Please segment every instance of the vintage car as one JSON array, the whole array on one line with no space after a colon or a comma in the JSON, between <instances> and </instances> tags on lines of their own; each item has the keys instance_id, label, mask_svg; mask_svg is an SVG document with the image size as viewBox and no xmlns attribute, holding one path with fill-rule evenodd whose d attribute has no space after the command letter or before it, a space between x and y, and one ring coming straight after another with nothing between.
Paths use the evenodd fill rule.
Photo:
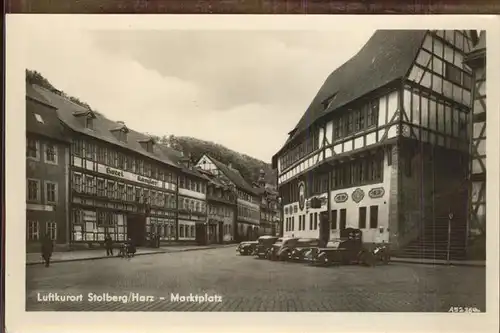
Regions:
<instances>
[{"instance_id":1,"label":"vintage car","mask_svg":"<svg viewBox=\"0 0 500 333\"><path fill-rule=\"evenodd\" d=\"M305 258L306 253L312 249L313 248L318 248L320 243L319 239L315 238L298 238L294 245L289 247L290 251L289 255L289 259L295 261L303 261Z\"/></svg>"},{"instance_id":2,"label":"vintage car","mask_svg":"<svg viewBox=\"0 0 500 333\"><path fill-rule=\"evenodd\" d=\"M281 238L270 247L272 248L269 249L266 257L270 260L280 260L282 261L289 260L292 251L295 247L295 245L299 238L291 237L285 237Z\"/></svg>"},{"instance_id":3,"label":"vintage car","mask_svg":"<svg viewBox=\"0 0 500 333\"><path fill-rule=\"evenodd\" d=\"M253 255L256 249L258 242L256 241L242 241L238 246L236 250L240 255Z\"/></svg>"},{"instance_id":4,"label":"vintage car","mask_svg":"<svg viewBox=\"0 0 500 333\"><path fill-rule=\"evenodd\" d=\"M305 260L313 264L323 265L336 264L341 264L345 265L354 264L372 265L375 260L373 252L364 247L362 241L362 230L352 228L344 229L340 239L334 239L327 242L326 246L313 248L305 255Z\"/></svg>"},{"instance_id":5,"label":"vintage car","mask_svg":"<svg viewBox=\"0 0 500 333\"><path fill-rule=\"evenodd\" d=\"M280 238L275 236L269 236L265 235L260 237L259 236L258 242L255 253L258 257L259 258L265 258L268 253L268 251L272 246L275 243L280 240Z\"/></svg>"}]
</instances>

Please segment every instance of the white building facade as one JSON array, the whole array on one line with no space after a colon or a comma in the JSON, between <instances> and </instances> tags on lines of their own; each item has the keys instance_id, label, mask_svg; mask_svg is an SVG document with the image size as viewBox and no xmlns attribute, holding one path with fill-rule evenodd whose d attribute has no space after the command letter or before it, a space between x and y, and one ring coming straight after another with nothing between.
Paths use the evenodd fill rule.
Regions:
<instances>
[{"instance_id":1,"label":"white building facade","mask_svg":"<svg viewBox=\"0 0 500 333\"><path fill-rule=\"evenodd\" d=\"M296 126L289 134L289 139L273 158L273 165L278 171L278 185L284 208L283 234L287 236L318 237L325 240L339 237L341 229L350 227L362 229L364 243L390 242L395 249L441 244L440 237L448 216L455 216L452 226L452 234L455 247L465 247L467 192L466 187L467 161L469 140L467 126L471 96L471 71L462 61L472 47L471 35L466 31L410 31L382 30L376 32L356 55L329 76ZM322 208L311 208L310 198L320 198ZM425 230L432 230L436 236L431 240ZM432 255L438 255L435 249Z\"/></svg>"}]
</instances>

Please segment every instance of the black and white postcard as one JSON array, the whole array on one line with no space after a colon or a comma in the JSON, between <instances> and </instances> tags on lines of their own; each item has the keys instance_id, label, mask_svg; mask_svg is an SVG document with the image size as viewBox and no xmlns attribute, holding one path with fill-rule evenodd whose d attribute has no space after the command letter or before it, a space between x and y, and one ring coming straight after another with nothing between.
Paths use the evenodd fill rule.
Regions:
<instances>
[{"instance_id":1,"label":"black and white postcard","mask_svg":"<svg viewBox=\"0 0 500 333\"><path fill-rule=\"evenodd\" d=\"M499 21L493 17L386 17L368 16L352 17L150 16L38 16L7 17L6 113L7 331L26 332L63 327L115 330L158 330L233 331L417 331L490 332L498 325L498 195Z\"/></svg>"}]
</instances>

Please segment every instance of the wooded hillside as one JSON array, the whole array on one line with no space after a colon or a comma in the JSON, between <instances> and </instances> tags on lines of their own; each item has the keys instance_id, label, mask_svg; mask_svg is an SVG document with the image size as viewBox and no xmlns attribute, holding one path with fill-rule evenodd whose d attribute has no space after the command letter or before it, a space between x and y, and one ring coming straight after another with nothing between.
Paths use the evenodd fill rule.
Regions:
<instances>
[{"instance_id":1,"label":"wooded hillside","mask_svg":"<svg viewBox=\"0 0 500 333\"><path fill-rule=\"evenodd\" d=\"M242 175L250 184L258 179L260 170L263 169L266 175L266 180L268 183L276 186L276 175L270 164L260 160L232 150L222 145L192 137L178 136L172 134L168 136L154 136L157 141L167 145L176 150L183 152L186 156L191 155L193 161L197 161L204 154L208 154L214 158L225 164L231 164L233 168L239 170ZM88 104L73 96L71 96L59 90L51 84L49 80L44 77L41 73L33 70L26 70L26 80L31 83L39 85L52 91L59 91L65 96L75 103L86 107L91 108Z\"/></svg>"}]
</instances>

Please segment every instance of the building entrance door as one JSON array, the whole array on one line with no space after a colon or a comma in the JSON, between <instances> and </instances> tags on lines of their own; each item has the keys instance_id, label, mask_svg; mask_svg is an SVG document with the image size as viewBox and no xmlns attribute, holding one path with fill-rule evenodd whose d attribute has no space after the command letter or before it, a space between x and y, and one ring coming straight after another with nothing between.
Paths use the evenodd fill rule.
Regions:
<instances>
[{"instance_id":1,"label":"building entrance door","mask_svg":"<svg viewBox=\"0 0 500 333\"><path fill-rule=\"evenodd\" d=\"M146 236L146 217L143 215L129 215L127 218L127 237L131 239L136 246L140 246L144 245Z\"/></svg>"},{"instance_id":2,"label":"building entrance door","mask_svg":"<svg viewBox=\"0 0 500 333\"><path fill-rule=\"evenodd\" d=\"M224 231L224 224L221 220L218 225L218 232L219 230L218 237L218 243L221 244L223 243Z\"/></svg>"},{"instance_id":3,"label":"building entrance door","mask_svg":"<svg viewBox=\"0 0 500 333\"><path fill-rule=\"evenodd\" d=\"M327 243L328 243L330 235L330 225L329 216L328 212L321 212L319 218L320 218L319 233L319 239L320 241L325 247Z\"/></svg>"},{"instance_id":4,"label":"building entrance door","mask_svg":"<svg viewBox=\"0 0 500 333\"><path fill-rule=\"evenodd\" d=\"M195 231L196 233L196 242L200 245L206 245L207 243L207 226L203 223L198 223L197 222Z\"/></svg>"}]
</instances>

